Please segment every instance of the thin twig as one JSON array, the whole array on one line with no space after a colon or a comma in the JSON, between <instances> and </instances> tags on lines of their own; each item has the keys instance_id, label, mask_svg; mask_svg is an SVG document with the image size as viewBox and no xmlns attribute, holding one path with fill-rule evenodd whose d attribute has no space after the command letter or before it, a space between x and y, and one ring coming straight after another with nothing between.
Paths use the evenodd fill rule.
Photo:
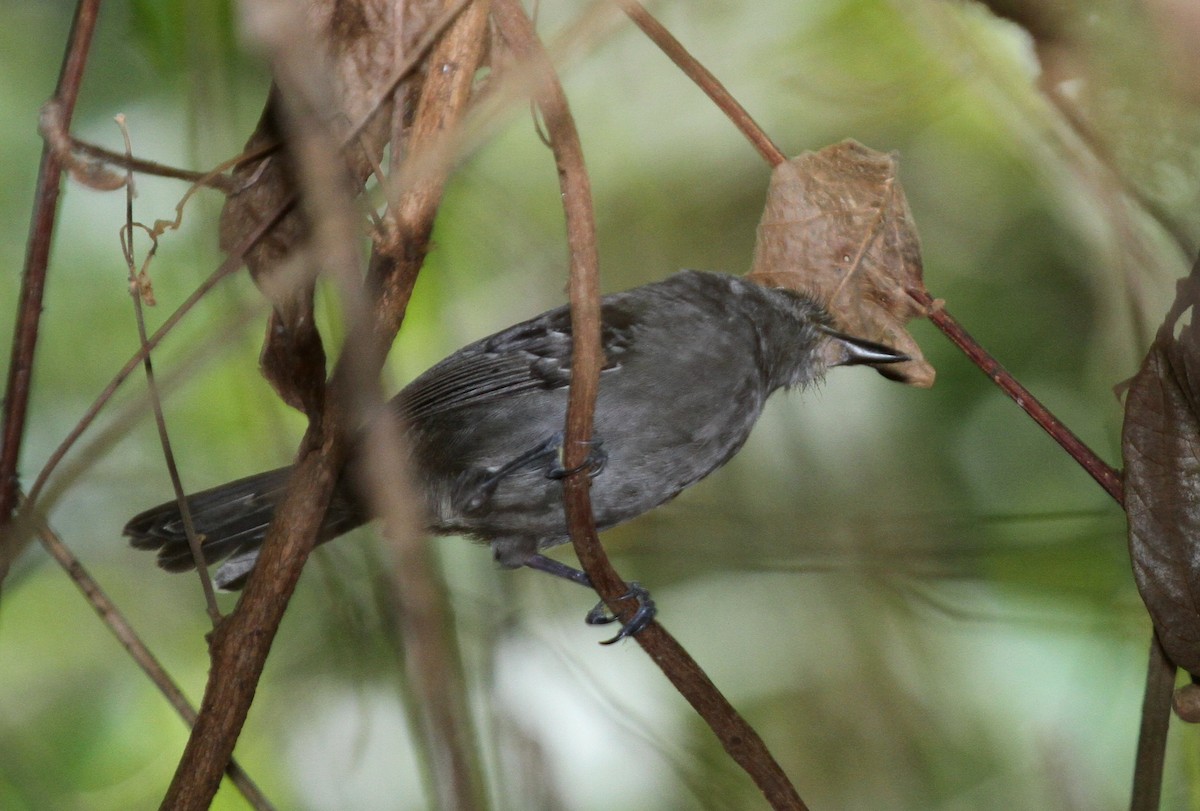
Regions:
<instances>
[{"instance_id":1,"label":"thin twig","mask_svg":"<svg viewBox=\"0 0 1200 811\"><path fill-rule=\"evenodd\" d=\"M293 198L286 201L267 214L254 230L242 240L204 282L200 284L148 339L146 345L138 350L121 368L47 460L29 491L27 503L34 506L53 471L82 435L90 426L117 390L142 363L147 352L155 348L197 303L223 279L238 270L244 261L245 254L252 248L288 213L295 203Z\"/></svg>"},{"instance_id":2,"label":"thin twig","mask_svg":"<svg viewBox=\"0 0 1200 811\"><path fill-rule=\"evenodd\" d=\"M987 352L974 339L951 315L924 290L909 289L908 294L925 307L931 321L1007 395L1058 443L1120 506L1124 505L1123 482L1120 473L1106 463L1056 417Z\"/></svg>"},{"instance_id":3,"label":"thin twig","mask_svg":"<svg viewBox=\"0 0 1200 811\"><path fill-rule=\"evenodd\" d=\"M220 622L222 615L218 606L200 541L197 536L190 509L179 474L171 444L159 392L155 378L142 305L145 266L139 274L134 249L133 186L133 169L126 167L126 221L121 233L122 248L129 275L129 288L139 340L145 354L143 362L149 396L168 473L180 511L185 533L201 584L207 610L214 627ZM123 136L127 158L132 156L131 140L123 115L117 115L116 120ZM154 236L145 261L148 265L158 248Z\"/></svg>"},{"instance_id":4,"label":"thin twig","mask_svg":"<svg viewBox=\"0 0 1200 811\"><path fill-rule=\"evenodd\" d=\"M940 303L935 305L933 297L926 290L909 290L909 295L919 302L929 313L930 320L1012 399L1061 445L1119 504L1123 504L1123 489L1120 474L1102 460L1018 382L954 320ZM695 60L672 35L635 0L616 0L631 18L693 81L697 83L730 118L771 166L779 165L786 157L712 74Z\"/></svg>"},{"instance_id":5,"label":"thin twig","mask_svg":"<svg viewBox=\"0 0 1200 811\"><path fill-rule=\"evenodd\" d=\"M443 10L441 14L428 28L406 57L393 71L387 82L383 84L378 98L363 119L351 128L350 133L346 140L347 144L357 142L373 119L396 91L402 81L409 77L415 68L425 60L434 46L467 5L474 0L452 0Z\"/></svg>"},{"instance_id":6,"label":"thin twig","mask_svg":"<svg viewBox=\"0 0 1200 811\"><path fill-rule=\"evenodd\" d=\"M590 188L577 133L562 89L530 21L517 0L494 0L494 17L504 38L519 56L533 62L543 76L536 95L555 151L567 220L572 269L570 288L573 345L571 382L563 465L580 470L564 480L564 498L571 538L580 561L601 596L611 608L627 617L633 606L624 598L627 587L608 561L596 535L588 490L589 477L582 469L587 456L601 360L598 264ZM634 637L714 731L729 755L749 774L775 809L805 809L804 803L754 729L733 708L684 649L655 621Z\"/></svg>"},{"instance_id":7,"label":"thin twig","mask_svg":"<svg viewBox=\"0 0 1200 811\"><path fill-rule=\"evenodd\" d=\"M368 329L368 339L348 341L333 371L319 415L310 423L283 500L278 506L254 570L235 610L213 633L211 673L197 722L162 804L163 809L206 809L215 793L220 772L232 753L280 622L313 545L349 453L350 427L358 424L363 379L376 380L386 351L400 322L428 241L440 191L421 214L400 262L380 262L400 269L402 280L384 285L389 295L378 300L372 323L360 327L361 319L346 319L357 329ZM297 47L309 33L304 30L271 30L268 50L272 53L291 153L300 181L317 261L340 281L356 274L356 226L353 216L353 192L339 146L326 128L330 116L317 115L329 98L305 93L322 82L306 58L321 49ZM358 298L343 299L344 307Z\"/></svg>"},{"instance_id":8,"label":"thin twig","mask_svg":"<svg viewBox=\"0 0 1200 811\"><path fill-rule=\"evenodd\" d=\"M41 516L30 515L36 526L36 531L45 549L63 569L80 590L87 601L134 661L150 679L189 727L195 723L197 713L169 674L134 630L126 618L57 534L49 527ZM254 809L269 811L274 807L236 761L231 760L225 773Z\"/></svg>"},{"instance_id":9,"label":"thin twig","mask_svg":"<svg viewBox=\"0 0 1200 811\"><path fill-rule=\"evenodd\" d=\"M188 170L127 154L118 153L75 137L70 136L69 141L72 149L86 155L104 161L109 164L141 174L185 181L227 193L234 190L234 183L229 176L220 172Z\"/></svg>"},{"instance_id":10,"label":"thin twig","mask_svg":"<svg viewBox=\"0 0 1200 811\"><path fill-rule=\"evenodd\" d=\"M361 413L378 415L369 422L371 434L358 461L373 514L380 516L393 554L389 574L396 611L398 640L424 735L425 765L432 781L432 805L452 811L470 811L487 807L480 756L475 746L468 698L445 586L430 555L421 498L409 469L404 437L393 412L378 392L378 363L355 370L360 379L349 382L349 390L372 399L359 405ZM418 269L408 258L413 250L423 255L472 96L476 73L488 46L489 0L476 0L458 15L429 55L415 118L411 123L402 161L384 182L390 194L385 231L403 238L397 246L388 239L371 260L373 289L400 293L380 297L373 322L388 333L391 323L399 324L396 304L411 295L411 281ZM370 334L355 331L347 338L347 359L369 357L371 353L355 347L374 340ZM344 295L364 297L361 285L349 288ZM396 116L396 127L405 127L403 116ZM393 143L399 142L400 131L393 132ZM383 256L390 247L403 249ZM453 1L444 14L456 9Z\"/></svg>"},{"instance_id":11,"label":"thin twig","mask_svg":"<svg viewBox=\"0 0 1200 811\"><path fill-rule=\"evenodd\" d=\"M786 161L786 155L766 134L745 109L713 74L702 64L643 6L634 0L615 0L635 24L679 67L684 74L693 80L726 115L751 143L769 165L776 166Z\"/></svg>"},{"instance_id":12,"label":"thin twig","mask_svg":"<svg viewBox=\"0 0 1200 811\"><path fill-rule=\"evenodd\" d=\"M17 504L19 458L25 428L35 352L42 309L42 302L61 184L62 163L51 146L47 143L43 148L34 207L14 329L14 336L3 405L3 430L0 442L0 530L8 525ZM61 121L69 122L73 114L96 25L101 0L79 0L52 103L59 105ZM9 561L15 557L3 549L9 539L0 534L0 582L5 577Z\"/></svg>"}]
</instances>

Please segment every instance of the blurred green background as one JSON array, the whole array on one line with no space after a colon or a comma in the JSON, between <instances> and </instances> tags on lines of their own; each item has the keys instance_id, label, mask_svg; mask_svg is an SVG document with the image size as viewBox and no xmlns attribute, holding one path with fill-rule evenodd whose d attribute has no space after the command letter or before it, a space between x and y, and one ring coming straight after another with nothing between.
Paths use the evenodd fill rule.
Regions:
<instances>
[{"instance_id":1,"label":"blurred green background","mask_svg":"<svg viewBox=\"0 0 1200 811\"><path fill-rule=\"evenodd\" d=\"M1122 808L1127 804L1150 628L1130 577L1122 514L1091 480L926 322L912 329L939 375L932 390L908 390L862 369L835 372L821 388L776 396L745 450L724 469L664 508L604 535L619 571L651 587L665 623L755 726L814 809ZM662 2L653 9L790 155L849 137L900 156L902 181L922 235L928 288L1003 363L1107 461L1119 466L1120 404L1112 388L1133 373L1189 259L1128 192L1133 189L1196 234L1196 78L1172 48L1187 4L1062 4L1071 36L1053 42L1053 79L1105 147L1100 160L1038 90L1039 65L1030 36L971 2ZM602 650L581 618L592 602L582 590L530 572L497 572L487 551L452 538L430 541L448 583L493 807L498 809L733 809L762 807L762 799L634 643ZM421 809L435 806L423 788L409 692L380 596L384 549L369 528L320 550L309 565L279 636L236 756L281 809ZM732 125L628 23L572 55L563 75L592 172L605 290L644 284L684 267L742 273L748 268L769 171ZM16 566L0 599L0 809L156 808L187 732L56 565L35 545ZM460 168L447 191L431 254L389 368L392 389L462 344L564 301L566 251L553 162L523 109ZM137 2L106 4L73 130L78 137L120 149L112 115L125 113L138 155L201 169L235 154L257 119L269 81L225 2ZM206 619L196 579L164 574L119 536L127 517L171 495L141 379L132 379L51 486L48 518L196 701L207 676ZM194 490L289 461L303 427L257 375L264 304L242 273L222 283L155 356L185 486ZM54 250L22 467L24 485L138 344L117 240L125 197L67 185ZM72 6L0 0L0 172L0 335L11 335L38 157L37 108L52 93ZM151 271L160 305L150 315L152 329L220 262L214 231L220 198L208 192L190 206L181 231L165 237ZM1164 808L1200 808L1200 738L1174 722ZM183 184L139 178L137 218L170 218ZM539 26L548 38L584 13L583 3L541 4ZM215 808L245 807L225 785ZM335 302L320 303L336 346Z\"/></svg>"}]
</instances>

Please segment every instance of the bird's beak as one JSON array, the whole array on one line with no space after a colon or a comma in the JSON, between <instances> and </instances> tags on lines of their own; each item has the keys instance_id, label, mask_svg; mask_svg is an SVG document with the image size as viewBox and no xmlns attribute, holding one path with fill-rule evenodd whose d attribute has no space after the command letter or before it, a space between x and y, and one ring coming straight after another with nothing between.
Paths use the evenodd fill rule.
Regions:
<instances>
[{"instance_id":1,"label":"bird's beak","mask_svg":"<svg viewBox=\"0 0 1200 811\"><path fill-rule=\"evenodd\" d=\"M826 358L829 366L837 366L871 364L891 364L910 360L909 356L882 344L854 337L826 328L821 329L831 338L826 348Z\"/></svg>"}]
</instances>

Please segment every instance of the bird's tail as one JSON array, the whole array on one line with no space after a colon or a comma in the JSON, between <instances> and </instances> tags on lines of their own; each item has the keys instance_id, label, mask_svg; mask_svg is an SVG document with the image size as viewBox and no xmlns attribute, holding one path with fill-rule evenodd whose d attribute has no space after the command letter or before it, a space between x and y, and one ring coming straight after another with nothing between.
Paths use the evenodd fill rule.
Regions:
<instances>
[{"instance_id":1,"label":"bird's tail","mask_svg":"<svg viewBox=\"0 0 1200 811\"><path fill-rule=\"evenodd\" d=\"M201 549L208 564L225 561L213 575L214 583L222 589L237 589L243 585L254 565L277 504L284 492L291 468L285 467L237 480L186 497L196 533L202 537ZM123 529L135 548L158 551L158 563L164 569L175 572L185 571L195 566L178 504L172 500L134 516ZM349 509L336 503L326 520L321 539L327 540L364 522L355 510Z\"/></svg>"}]
</instances>

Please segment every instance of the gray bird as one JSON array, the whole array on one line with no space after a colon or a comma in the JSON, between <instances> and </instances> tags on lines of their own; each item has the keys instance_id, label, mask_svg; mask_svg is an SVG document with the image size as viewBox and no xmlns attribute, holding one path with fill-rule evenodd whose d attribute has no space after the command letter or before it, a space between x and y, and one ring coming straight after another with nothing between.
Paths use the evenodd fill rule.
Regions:
<instances>
[{"instance_id":1,"label":"gray bird","mask_svg":"<svg viewBox=\"0 0 1200 811\"><path fill-rule=\"evenodd\" d=\"M890 363L909 359L892 348L835 332L830 315L814 300L791 290L768 288L735 276L684 270L665 280L602 298L602 345L606 361L601 374L590 455L591 497L597 528L607 529L661 505L724 464L742 447L771 392L819 381L830 366ZM562 306L461 348L414 380L391 401L411 448L413 469L424 493L430 531L440 534L459 534L490 543L496 560L506 568L530 567L588 585L586 574L540 554L541 550L568 541L562 498L560 454L571 370L570 310ZM239 588L250 573L291 469L279 468L188 496L188 505L208 563L224 560L213 579L222 588ZM157 549L159 565L172 572L194 566L177 504L172 501L137 515L124 528L137 549ZM320 540L328 541L371 519L344 476L325 519ZM640 587L634 592L642 608L616 638L638 632L654 615L653 603ZM594 609L588 622L612 620Z\"/></svg>"}]
</instances>

